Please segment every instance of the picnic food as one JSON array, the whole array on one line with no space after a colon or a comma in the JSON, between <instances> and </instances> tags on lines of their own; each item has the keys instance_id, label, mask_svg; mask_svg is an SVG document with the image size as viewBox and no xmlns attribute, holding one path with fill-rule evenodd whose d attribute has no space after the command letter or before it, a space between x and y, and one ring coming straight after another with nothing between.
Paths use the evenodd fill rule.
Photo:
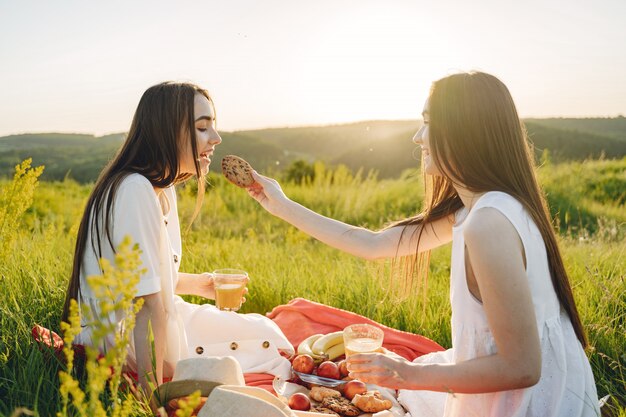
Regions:
<instances>
[{"instance_id":1,"label":"picnic food","mask_svg":"<svg viewBox=\"0 0 626 417\"><path fill-rule=\"evenodd\" d=\"M347 416L352 417L360 415L362 411L345 398L341 397L326 397L322 402L322 406L331 410L337 413Z\"/></svg>"},{"instance_id":2,"label":"picnic food","mask_svg":"<svg viewBox=\"0 0 626 417\"><path fill-rule=\"evenodd\" d=\"M315 341L323 336L322 334L315 334L310 336L304 340L298 345L297 350L297 354L306 354L312 357L314 360L319 361L323 360L323 356L316 354L312 351L312 346Z\"/></svg>"},{"instance_id":3,"label":"picnic food","mask_svg":"<svg viewBox=\"0 0 626 417\"><path fill-rule=\"evenodd\" d=\"M348 376L349 374L349 372L347 368L347 364L346 360L342 360L337 363L340 373L340 376L342 379Z\"/></svg>"},{"instance_id":4,"label":"picnic food","mask_svg":"<svg viewBox=\"0 0 626 417\"><path fill-rule=\"evenodd\" d=\"M353 398L352 403L362 411L370 413L374 413L389 409L392 407L392 403L389 399L384 399L381 394L377 391L368 391L363 394L358 394Z\"/></svg>"},{"instance_id":5,"label":"picnic food","mask_svg":"<svg viewBox=\"0 0 626 417\"><path fill-rule=\"evenodd\" d=\"M340 415L329 409L321 406L312 406L310 410L310 411L318 413L330 415L338 417L342 417Z\"/></svg>"},{"instance_id":6,"label":"picnic food","mask_svg":"<svg viewBox=\"0 0 626 417\"><path fill-rule=\"evenodd\" d=\"M306 354L297 355L292 362L292 366L295 371L307 374L311 374L313 372L315 365L314 359L310 355Z\"/></svg>"},{"instance_id":7,"label":"picnic food","mask_svg":"<svg viewBox=\"0 0 626 417\"><path fill-rule=\"evenodd\" d=\"M327 397L340 397L341 393L339 391L329 388L321 386L316 386L311 388L309 395L310 398L316 401L321 402Z\"/></svg>"},{"instance_id":8,"label":"picnic food","mask_svg":"<svg viewBox=\"0 0 626 417\"><path fill-rule=\"evenodd\" d=\"M351 400L358 394L363 394L367 392L367 388L366 384L358 380L351 380L344 385L343 390L343 394L347 399Z\"/></svg>"},{"instance_id":9,"label":"picnic food","mask_svg":"<svg viewBox=\"0 0 626 417\"><path fill-rule=\"evenodd\" d=\"M345 354L345 347L343 343L339 343L331 347L324 351L323 351L326 356L329 360L333 360Z\"/></svg>"},{"instance_id":10,"label":"picnic food","mask_svg":"<svg viewBox=\"0 0 626 417\"><path fill-rule=\"evenodd\" d=\"M289 399L288 404L291 409L295 410L304 411L308 411L311 407L311 403L308 396L302 393L294 393Z\"/></svg>"},{"instance_id":11,"label":"picnic food","mask_svg":"<svg viewBox=\"0 0 626 417\"><path fill-rule=\"evenodd\" d=\"M317 362L324 360L333 360L345 354L345 350L343 342L342 331L330 333L325 335L317 334L310 336L304 340L298 345L297 352L299 354L306 354L312 357Z\"/></svg>"},{"instance_id":12,"label":"picnic food","mask_svg":"<svg viewBox=\"0 0 626 417\"><path fill-rule=\"evenodd\" d=\"M246 160L234 155L226 155L222 160L222 171L224 176L232 183L240 187L245 188L251 186L255 182L252 174L253 168Z\"/></svg>"},{"instance_id":13,"label":"picnic food","mask_svg":"<svg viewBox=\"0 0 626 417\"><path fill-rule=\"evenodd\" d=\"M317 371L317 375L321 377L335 379L340 379L340 374L339 369L335 363L331 361L323 361L318 367Z\"/></svg>"},{"instance_id":14,"label":"picnic food","mask_svg":"<svg viewBox=\"0 0 626 417\"><path fill-rule=\"evenodd\" d=\"M332 347L343 343L343 331L336 331L338 332L329 333L317 339L312 345L312 351L317 354L321 354L328 351Z\"/></svg>"}]
</instances>

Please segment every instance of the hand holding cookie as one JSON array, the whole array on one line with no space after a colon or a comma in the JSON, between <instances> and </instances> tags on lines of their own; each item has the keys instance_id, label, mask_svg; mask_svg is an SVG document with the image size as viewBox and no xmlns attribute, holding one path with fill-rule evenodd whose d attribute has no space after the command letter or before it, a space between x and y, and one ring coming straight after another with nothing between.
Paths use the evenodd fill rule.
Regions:
<instances>
[{"instance_id":1,"label":"hand holding cookie","mask_svg":"<svg viewBox=\"0 0 626 417\"><path fill-rule=\"evenodd\" d=\"M281 209L285 208L285 203L289 201L282 189L277 181L271 178L263 176L254 171L252 173L254 180L253 185L247 188L249 195L260 203L262 207L272 214L280 217Z\"/></svg>"},{"instance_id":2,"label":"hand holding cookie","mask_svg":"<svg viewBox=\"0 0 626 417\"><path fill-rule=\"evenodd\" d=\"M258 174L246 160L234 155L226 155L222 161L222 171L227 180L241 188L246 188L249 194L263 206L266 210L275 215L278 214L284 202L288 200L277 181L273 179Z\"/></svg>"}]
</instances>

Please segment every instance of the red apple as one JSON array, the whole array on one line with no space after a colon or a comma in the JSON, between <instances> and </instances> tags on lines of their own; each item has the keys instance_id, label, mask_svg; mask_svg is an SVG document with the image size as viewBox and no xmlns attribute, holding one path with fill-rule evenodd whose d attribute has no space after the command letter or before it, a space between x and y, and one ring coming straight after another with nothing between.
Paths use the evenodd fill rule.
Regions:
<instances>
[{"instance_id":1,"label":"red apple","mask_svg":"<svg viewBox=\"0 0 626 417\"><path fill-rule=\"evenodd\" d=\"M338 367L336 363L329 361L324 361L318 366L317 373L318 376L327 378L336 379L340 379L340 372Z\"/></svg>"},{"instance_id":2,"label":"red apple","mask_svg":"<svg viewBox=\"0 0 626 417\"><path fill-rule=\"evenodd\" d=\"M341 379L342 379L348 376L349 372L347 368L347 362L344 360L342 360L337 364L340 372L340 375Z\"/></svg>"},{"instance_id":3,"label":"red apple","mask_svg":"<svg viewBox=\"0 0 626 417\"><path fill-rule=\"evenodd\" d=\"M293 368L295 371L307 374L311 374L313 371L315 365L314 360L310 355L306 354L302 354L295 357L292 363Z\"/></svg>"},{"instance_id":4,"label":"red apple","mask_svg":"<svg viewBox=\"0 0 626 417\"><path fill-rule=\"evenodd\" d=\"M308 411L311 406L310 400L306 394L300 393L294 393L289 399L288 404L291 409L295 410L304 411Z\"/></svg>"},{"instance_id":5,"label":"red apple","mask_svg":"<svg viewBox=\"0 0 626 417\"><path fill-rule=\"evenodd\" d=\"M366 384L358 380L351 380L344 385L343 390L343 394L347 399L352 400L356 394L364 394L367 390Z\"/></svg>"}]
</instances>

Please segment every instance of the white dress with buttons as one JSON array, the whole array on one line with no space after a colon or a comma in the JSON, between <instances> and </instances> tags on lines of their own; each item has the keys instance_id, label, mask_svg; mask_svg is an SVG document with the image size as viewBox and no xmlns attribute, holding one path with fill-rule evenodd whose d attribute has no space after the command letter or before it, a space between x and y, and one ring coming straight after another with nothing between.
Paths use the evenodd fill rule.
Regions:
<instances>
[{"instance_id":1,"label":"white dress with buttons","mask_svg":"<svg viewBox=\"0 0 626 417\"><path fill-rule=\"evenodd\" d=\"M551 281L545 245L537 227L521 204L510 195L500 192L489 192L480 197L469 215L465 209L458 211L453 232L450 296L452 311L452 347L449 351L433 353L419 358L415 362L436 363L456 363L497 353L497 349L482 305L469 291L466 280L465 265L465 245L463 237L463 226L472 214L484 207L492 207L501 212L514 226L522 241L527 261L527 274L541 343L542 369L540 381L530 388L482 394L437 393L424 391L400 391L399 400L409 411L412 417L438 416L523 417L584 417L599 416L598 400L592 370L584 351L575 334L569 318L562 310Z\"/></svg>"},{"instance_id":2,"label":"white dress with buttons","mask_svg":"<svg viewBox=\"0 0 626 417\"><path fill-rule=\"evenodd\" d=\"M175 294L182 251L175 187L171 185L158 197L149 181L139 174L130 174L119 185L112 212L112 242L116 248L126 235L130 235L132 239L141 249L142 268L146 269L136 289L136 297L157 293L161 294L167 318L165 363L164 376L171 376L179 360L196 356L233 356L240 362L243 372L268 373L287 378L290 370L289 362L280 355L279 349L293 354L293 347L275 323L266 317L258 314L241 314L219 311L211 304L199 305L188 303ZM89 306L98 317L102 317L97 301L86 283L86 276L101 274L90 231L88 235L81 277L79 302ZM92 328L86 323L82 323L83 328L74 343L92 345ZM113 261L114 254L106 238L101 236L102 257ZM136 370L135 349L131 339L126 363L132 370ZM117 313L111 313L107 318L101 318L119 326L123 318ZM110 335L99 348L103 351L114 343L114 336Z\"/></svg>"}]
</instances>

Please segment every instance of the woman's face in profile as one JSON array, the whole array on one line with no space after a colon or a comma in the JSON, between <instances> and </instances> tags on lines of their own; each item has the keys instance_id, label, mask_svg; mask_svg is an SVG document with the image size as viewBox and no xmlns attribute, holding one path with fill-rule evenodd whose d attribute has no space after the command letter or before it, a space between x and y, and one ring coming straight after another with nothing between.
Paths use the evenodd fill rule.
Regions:
<instances>
[{"instance_id":1,"label":"woman's face in profile","mask_svg":"<svg viewBox=\"0 0 626 417\"><path fill-rule=\"evenodd\" d=\"M197 158L200 165L201 174L205 175L208 173L212 155L216 146L221 143L221 138L217 132L215 126L215 115L213 107L209 100L203 94L196 94L194 100L194 124L198 154ZM188 136L183 138L183 144L179 164L179 174L195 174L194 155Z\"/></svg>"},{"instance_id":2,"label":"woman's face in profile","mask_svg":"<svg viewBox=\"0 0 626 417\"><path fill-rule=\"evenodd\" d=\"M427 98L422 113L424 124L413 137L413 142L416 144L421 146L422 150L424 172L429 175L442 175L430 152L429 133L429 102Z\"/></svg>"}]
</instances>

